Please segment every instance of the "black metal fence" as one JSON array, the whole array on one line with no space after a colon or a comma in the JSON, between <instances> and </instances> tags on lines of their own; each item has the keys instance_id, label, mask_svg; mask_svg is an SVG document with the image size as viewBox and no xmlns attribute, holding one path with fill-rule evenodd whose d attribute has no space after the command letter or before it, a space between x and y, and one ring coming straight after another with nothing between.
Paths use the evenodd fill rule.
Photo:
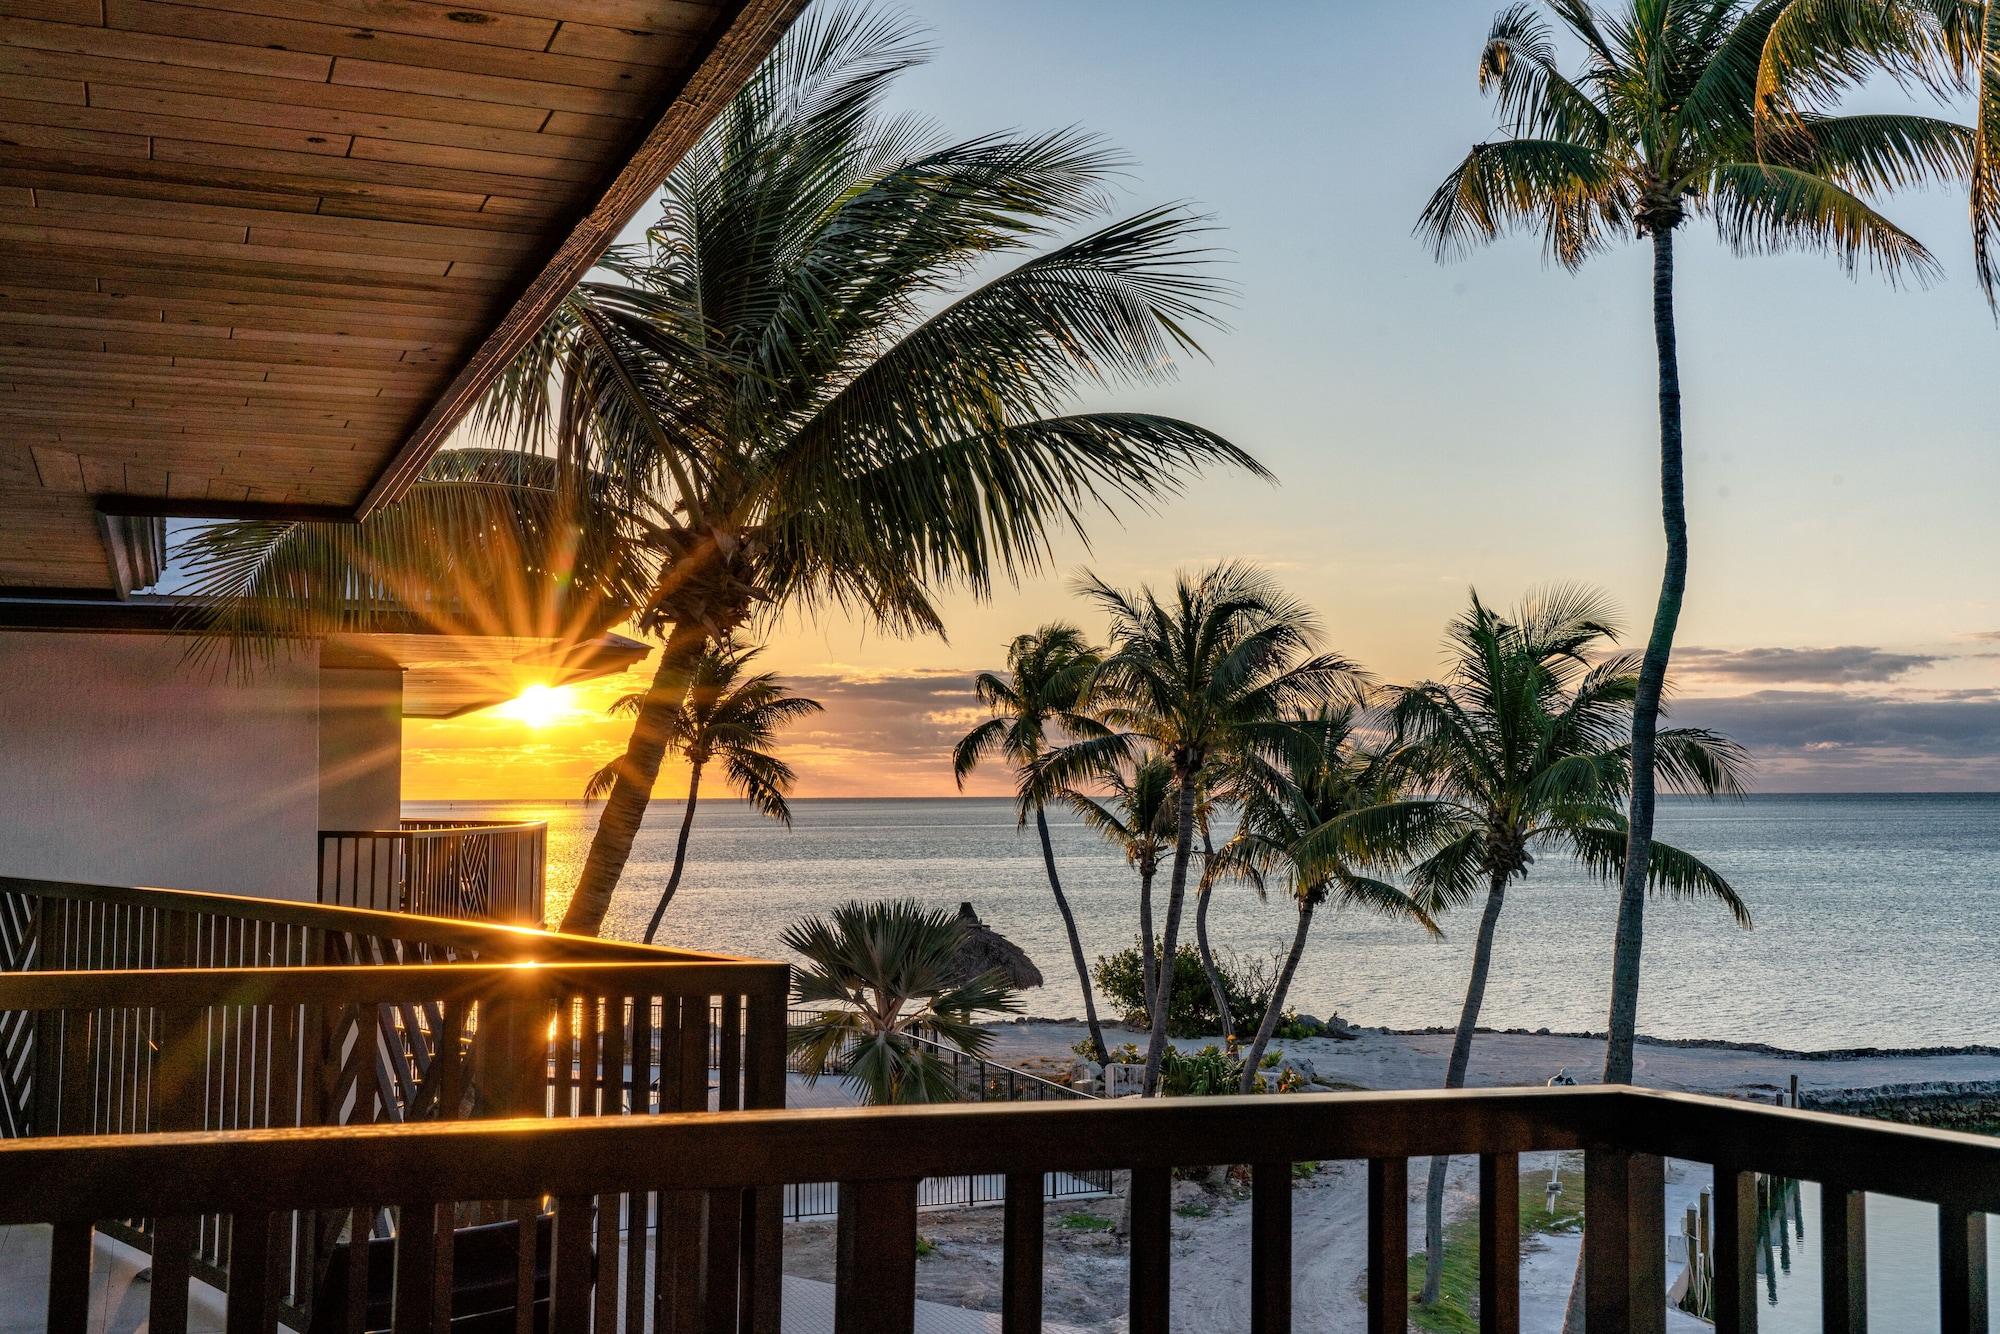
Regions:
<instances>
[{"instance_id":1,"label":"black metal fence","mask_svg":"<svg viewBox=\"0 0 2000 1334\"><path fill-rule=\"evenodd\" d=\"M942 1062L948 1063L965 1102L1094 1101L1096 1097L1031 1073L974 1056L952 1046L914 1034L909 1040L928 1049ZM925 1178L918 1185L918 1208L931 1209L983 1206L1004 1202L1006 1178L997 1174ZM786 1187L784 1203L785 1218L795 1221L835 1217L838 1212L838 1187L833 1183L805 1183ZM1110 1194L1112 1174L1101 1171L1045 1173L1044 1198L1048 1200L1097 1198ZM844 1075L846 1064L843 1052L827 1063L826 1077ZM795 1023L813 1012L794 1010L787 1016Z\"/></svg>"}]
</instances>

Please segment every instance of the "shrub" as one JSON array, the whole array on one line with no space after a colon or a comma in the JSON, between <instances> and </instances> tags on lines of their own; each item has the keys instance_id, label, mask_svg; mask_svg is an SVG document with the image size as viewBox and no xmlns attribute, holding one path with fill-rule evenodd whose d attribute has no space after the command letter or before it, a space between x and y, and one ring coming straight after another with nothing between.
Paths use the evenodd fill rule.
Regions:
<instances>
[{"instance_id":1,"label":"shrub","mask_svg":"<svg viewBox=\"0 0 2000 1334\"><path fill-rule=\"evenodd\" d=\"M1177 945L1167 1027L1168 1036L1183 1038L1208 1036L1220 1031L1220 1017L1198 951L1192 944ZM1217 955L1217 970L1239 1033L1230 1036L1247 1039L1258 1027L1275 986L1276 960L1242 961L1227 951ZM1132 946L1108 956L1100 956L1092 975L1100 992L1134 1024L1151 1025L1143 995L1141 957L1136 938Z\"/></svg>"},{"instance_id":2,"label":"shrub","mask_svg":"<svg viewBox=\"0 0 2000 1334\"><path fill-rule=\"evenodd\" d=\"M1238 1091L1242 1070L1241 1060L1211 1044L1190 1055L1169 1047L1163 1052L1161 1068L1161 1092L1167 1096L1208 1096L1232 1094Z\"/></svg>"}]
</instances>

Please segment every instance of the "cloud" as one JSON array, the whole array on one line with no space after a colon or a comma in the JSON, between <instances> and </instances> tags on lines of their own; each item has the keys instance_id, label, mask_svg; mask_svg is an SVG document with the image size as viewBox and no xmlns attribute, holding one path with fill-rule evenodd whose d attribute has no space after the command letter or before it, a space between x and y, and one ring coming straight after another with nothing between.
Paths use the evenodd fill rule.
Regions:
<instances>
[{"instance_id":1,"label":"cloud","mask_svg":"<svg viewBox=\"0 0 2000 1334\"><path fill-rule=\"evenodd\" d=\"M949 755L954 743L988 714L970 688L976 669L942 669L901 673L846 672L788 677L788 684L800 694L820 700L826 712L788 731L784 754L800 773L800 795L857 795L934 794L953 791ZM1011 780L1002 765L977 770L965 789L970 793L997 794L1011 791Z\"/></svg>"},{"instance_id":2,"label":"cloud","mask_svg":"<svg viewBox=\"0 0 2000 1334\"><path fill-rule=\"evenodd\" d=\"M1713 727L1747 746L1758 759L1758 786L1768 790L1827 788L1853 790L2000 789L2000 693L1989 691L1948 692L1938 697L1910 698L1874 693L1769 689L1731 697L1684 697L1674 702L1673 723Z\"/></svg>"},{"instance_id":3,"label":"cloud","mask_svg":"<svg viewBox=\"0 0 2000 1334\"><path fill-rule=\"evenodd\" d=\"M1878 647L1853 645L1821 648L1760 647L1735 650L1699 647L1675 648L1674 665L1687 674L1759 682L1842 684L1886 682L1943 660L1937 655L1893 652Z\"/></svg>"}]
</instances>

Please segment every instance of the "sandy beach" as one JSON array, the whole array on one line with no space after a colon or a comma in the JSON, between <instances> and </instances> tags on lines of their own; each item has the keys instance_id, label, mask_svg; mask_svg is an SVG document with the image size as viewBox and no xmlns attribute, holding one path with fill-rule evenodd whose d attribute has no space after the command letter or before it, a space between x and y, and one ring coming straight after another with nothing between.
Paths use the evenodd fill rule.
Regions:
<instances>
[{"instance_id":1,"label":"sandy beach","mask_svg":"<svg viewBox=\"0 0 2000 1334\"><path fill-rule=\"evenodd\" d=\"M1794 1054L1761 1047L1641 1041L1638 1081L1657 1088L1768 1100L1797 1076L1805 1102L1961 1093L2000 1096L2000 1050ZM1360 1163L1327 1162L1300 1180L1295 1191L1295 1308L1300 1327L1341 1333L1364 1329L1366 1172ZM1240 1182L1217 1192L1183 1181L1176 1184L1173 1257L1174 1329L1193 1332L1244 1327L1248 1305L1249 1200ZM1084 1220L1118 1218L1119 1200L1053 1202L1048 1207L1048 1318L1083 1329L1124 1330L1126 1263L1123 1239ZM1001 1214L996 1208L926 1213L919 1230L934 1249L918 1263L919 1297L972 1311L998 1310ZM1344 1088L1390 1089L1435 1087L1441 1081L1451 1035L1370 1030L1344 1040L1323 1038L1273 1045L1310 1063L1320 1079ZM1602 1039L1585 1035L1480 1033L1469 1075L1473 1086L1542 1085L1560 1071L1588 1083L1602 1057ZM1555 1327L1574 1269L1577 1237L1531 1238L1524 1249L1522 1285L1524 1327ZM1068 1070L1081 1023L1035 1021L994 1025L993 1059L1046 1074ZM795 1224L787 1255L794 1273L831 1277L832 1225ZM1454 1160L1448 1208L1456 1216L1474 1205L1475 1159ZM1675 1163L1669 1181L1669 1197L1683 1207L1706 1186L1706 1168ZM1422 1246L1421 1193L1427 1162L1412 1162L1411 1250ZM1552 1155L1524 1158L1524 1171L1547 1166ZM1143 1037L1114 1029L1106 1038L1114 1044ZM1706 1328L1675 1314L1671 1330ZM1177 1044L1198 1049L1202 1039Z\"/></svg>"}]
</instances>

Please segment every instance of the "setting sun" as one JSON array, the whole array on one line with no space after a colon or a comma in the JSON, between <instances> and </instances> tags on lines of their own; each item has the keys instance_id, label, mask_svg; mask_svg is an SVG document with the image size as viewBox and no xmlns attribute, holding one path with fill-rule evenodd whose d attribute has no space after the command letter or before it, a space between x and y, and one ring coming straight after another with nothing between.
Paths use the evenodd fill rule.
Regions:
<instances>
[{"instance_id":1,"label":"setting sun","mask_svg":"<svg viewBox=\"0 0 2000 1334\"><path fill-rule=\"evenodd\" d=\"M521 722L532 728L540 728L548 726L574 711L568 688L534 684L523 689L519 695L498 707L495 713Z\"/></svg>"}]
</instances>

